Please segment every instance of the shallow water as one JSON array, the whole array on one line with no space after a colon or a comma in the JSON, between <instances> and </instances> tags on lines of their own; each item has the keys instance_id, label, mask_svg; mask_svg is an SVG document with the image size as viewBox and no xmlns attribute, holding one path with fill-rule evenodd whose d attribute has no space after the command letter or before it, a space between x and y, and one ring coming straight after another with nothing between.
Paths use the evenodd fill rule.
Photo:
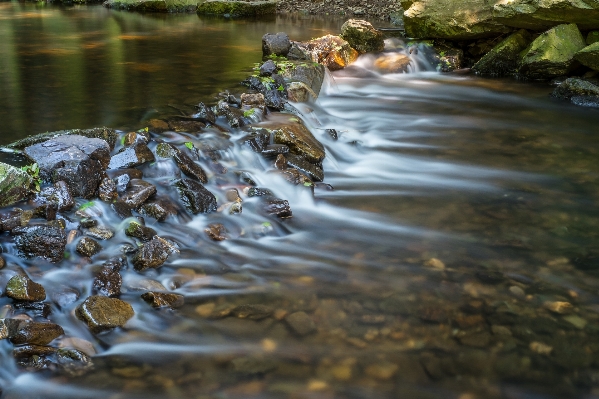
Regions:
<instances>
[{"instance_id":1,"label":"shallow water","mask_svg":"<svg viewBox=\"0 0 599 399\"><path fill-rule=\"evenodd\" d=\"M122 329L94 336L71 312L91 291L91 278L105 258L118 254L123 243L135 243L121 231L126 222L111 217L107 206L98 201L88 212L119 232L91 264L67 247L70 258L56 265L19 259L9 236L2 236L3 255L9 264L2 272L2 286L21 267L53 295L75 292L80 298L60 308L53 301L50 319L64 327L67 336L85 339L93 344L95 370L75 379L49 373L29 373L15 367L10 342L0 341L0 378L6 397L81 398L282 398L599 398L599 211L599 137L596 133L599 112L550 99L548 85L436 73L421 50L408 74L373 73L369 57L330 77L317 103L299 106L304 121L326 148L325 183L314 190L287 185L268 172L272 165L236 144L243 133L233 132L230 141L213 129L198 136L175 132L156 137L175 143L192 142L216 147L228 174L211 177L208 186L223 205L225 190L247 186L236 177L234 170L249 171L258 184L290 202L294 218L279 221L259 214L257 200L243 195L243 214L229 215L226 206L222 212L192 217L182 215L160 224L147 218L148 225L179 244L182 252L161 268L140 274L130 268L124 272L124 299L132 304L137 315ZM296 40L338 31L339 21L311 19L305 27L291 20L244 23L184 16L148 16L111 12L100 8L32 9L24 10L64 21L81 12L81 20L103 32L102 21L128 18L137 31L156 36L157 22L168 31L179 27L186 32L175 41L181 48L192 49L204 27L217 26L209 35L217 50L217 36L242 37L244 49L236 61L189 77L188 67L204 68L206 54L192 60L189 51L161 84L149 73L117 67L128 86L117 96L101 95L77 103L77 118L62 120L44 109L44 91L70 102L68 90L20 86L35 114L50 115L33 121L14 110L1 116L13 128L1 131L3 143L27 133L100 124L118 128L139 128L149 115L166 115L169 102L184 109L225 87L241 91L235 84L260 57L259 39L265 31L285 30ZM142 279L152 279L185 296L186 304L177 310L152 310L139 298ZM151 66L178 51L159 43L149 49L137 38L120 57L152 53ZM316 329L303 336L289 326L288 314L305 311ZM262 318L254 306L255 320L230 315L236 305L264 305L275 312ZM230 239L216 243L207 238L203 229L216 222L225 224ZM170 164L158 162L142 169L159 186ZM12 16L22 6L0 3L0 17ZM556 301L572 303L572 309L563 315L551 310ZM97 79L88 79L89 87L72 78L83 96ZM333 128L340 134L336 142L324 130ZM19 73L29 74L33 64L23 63ZM0 304L8 307L13 301L2 296ZM5 71L2 82L15 82ZM107 53L98 57L111 66ZM218 83L201 85L212 76ZM10 21L25 24L25 16Z\"/></svg>"}]
</instances>

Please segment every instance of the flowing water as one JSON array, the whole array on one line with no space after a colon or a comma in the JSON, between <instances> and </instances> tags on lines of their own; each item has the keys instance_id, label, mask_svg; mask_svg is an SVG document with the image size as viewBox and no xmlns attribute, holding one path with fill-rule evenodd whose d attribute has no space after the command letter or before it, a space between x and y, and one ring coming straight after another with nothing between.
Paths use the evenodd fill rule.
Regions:
<instances>
[{"instance_id":1,"label":"flowing water","mask_svg":"<svg viewBox=\"0 0 599 399\"><path fill-rule=\"evenodd\" d=\"M175 143L191 142L215 146L229 173L212 179L207 186L221 200L226 189L247 187L232 171L248 171L259 185L288 200L294 213L292 219L278 220L260 215L254 198L244 197L242 214L224 212L146 223L181 246L181 253L159 269L141 274L130 269L124 272L123 298L133 305L137 314L124 328L93 336L71 312L90 293L91 279L100 264L132 239L121 233L126 221L111 218L109 209L99 201L87 211L119 232L91 264L67 247L71 258L56 265L19 258L9 236L1 237L6 265L1 278L4 282L22 268L52 294L50 319L64 327L67 337L52 345L83 347L88 340L95 370L78 377L24 371L16 366L9 341L0 341L0 382L8 398L599 398L599 156L598 112L551 99L549 85L435 72L423 47L412 54L410 74L380 74L372 70L373 57L362 57L354 66L330 75L317 102L298 106L302 118L326 148L325 183L314 188L288 186L268 171L272 166L236 143L244 133L232 132L230 140L214 129L199 135L171 132L158 138ZM142 15L108 11L99 7L51 8L0 2L1 142L43 131L105 124L119 129L139 128L148 119L200 101L210 102L210 95L226 88L241 93L236 83L249 72L247 66L260 60L260 38L264 32L287 31L294 40L339 32L340 19L279 18L267 21L232 21L185 15ZM164 285L168 290L185 295L186 305L176 310L152 310L138 297L149 279ZM225 224L229 239L217 243L208 239L203 230L214 221ZM169 172L169 164L158 162L143 169L158 185ZM2 296L3 312L23 313ZM387 46L405 53L406 44L393 38ZM336 141L325 130L336 129L339 137ZM297 312L298 325L288 317Z\"/></svg>"}]
</instances>

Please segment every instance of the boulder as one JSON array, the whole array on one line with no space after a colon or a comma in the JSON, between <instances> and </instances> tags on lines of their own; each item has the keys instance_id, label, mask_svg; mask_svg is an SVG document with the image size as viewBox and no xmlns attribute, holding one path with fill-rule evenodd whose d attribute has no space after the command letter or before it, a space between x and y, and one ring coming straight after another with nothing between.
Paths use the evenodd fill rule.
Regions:
<instances>
[{"instance_id":1,"label":"boulder","mask_svg":"<svg viewBox=\"0 0 599 399\"><path fill-rule=\"evenodd\" d=\"M6 146L7 148L19 150L23 150L27 147L66 135L77 135L89 138L101 139L107 142L111 150L113 149L116 143L118 135L115 130L105 127L101 127L99 128L66 130L44 133L27 137Z\"/></svg>"},{"instance_id":2,"label":"boulder","mask_svg":"<svg viewBox=\"0 0 599 399\"><path fill-rule=\"evenodd\" d=\"M542 34L536 39L522 52L518 70L518 74L523 77L531 79L548 79L566 74L571 71L576 64L574 57L576 53L583 49L586 45L580 32L575 24L564 24L555 27Z\"/></svg>"},{"instance_id":3,"label":"boulder","mask_svg":"<svg viewBox=\"0 0 599 399\"><path fill-rule=\"evenodd\" d=\"M0 207L8 206L27 199L31 193L31 189L30 188L33 183L32 177L26 172L20 169L4 163L0 162Z\"/></svg>"},{"instance_id":4,"label":"boulder","mask_svg":"<svg viewBox=\"0 0 599 399\"><path fill-rule=\"evenodd\" d=\"M277 56L281 56L286 57L288 54L291 47L291 42L287 34L283 32L280 32L275 34L267 33L262 37L262 46L263 56L266 57L272 55Z\"/></svg>"},{"instance_id":5,"label":"boulder","mask_svg":"<svg viewBox=\"0 0 599 399\"><path fill-rule=\"evenodd\" d=\"M511 27L542 31L557 25L567 23L575 23L583 30L599 28L599 3L595 1L581 0L512 0L510 1L495 1L492 12L494 20L504 25Z\"/></svg>"},{"instance_id":6,"label":"boulder","mask_svg":"<svg viewBox=\"0 0 599 399\"><path fill-rule=\"evenodd\" d=\"M90 198L95 196L100 182L110 161L110 147L104 139L90 138L78 135L65 135L27 147L23 150L26 156L38 164L40 171L40 177L45 180L53 182L64 181L73 195L77 197Z\"/></svg>"},{"instance_id":7,"label":"boulder","mask_svg":"<svg viewBox=\"0 0 599 399\"><path fill-rule=\"evenodd\" d=\"M493 3L486 0L419 0L411 2L403 2L404 11L404 21L406 36L414 38L473 39L498 36L510 32L510 28L494 20L493 15Z\"/></svg>"},{"instance_id":8,"label":"boulder","mask_svg":"<svg viewBox=\"0 0 599 399\"><path fill-rule=\"evenodd\" d=\"M575 60L588 67L594 70L599 71L599 41L588 46L577 52L574 56Z\"/></svg>"},{"instance_id":9,"label":"boulder","mask_svg":"<svg viewBox=\"0 0 599 399\"><path fill-rule=\"evenodd\" d=\"M587 96L599 97L599 86L578 78L568 78L563 82L553 91L552 96L558 98L571 100L574 97L589 97Z\"/></svg>"},{"instance_id":10,"label":"boulder","mask_svg":"<svg viewBox=\"0 0 599 399\"><path fill-rule=\"evenodd\" d=\"M339 70L344 68L355 61L358 57L358 52L350 46L350 44L339 36L328 35L315 39L305 43L306 50L310 56L312 61L322 64L332 71Z\"/></svg>"},{"instance_id":11,"label":"boulder","mask_svg":"<svg viewBox=\"0 0 599 399\"><path fill-rule=\"evenodd\" d=\"M240 17L266 15L276 13L276 0L250 0L246 1L226 0L199 0L197 7L197 14L207 14L224 15L234 17Z\"/></svg>"},{"instance_id":12,"label":"boulder","mask_svg":"<svg viewBox=\"0 0 599 399\"><path fill-rule=\"evenodd\" d=\"M76 310L76 314L79 319L85 322L93 333L97 333L114 328L123 326L128 320L134 316L134 311L131 305L119 299L100 296L89 296Z\"/></svg>"},{"instance_id":13,"label":"boulder","mask_svg":"<svg viewBox=\"0 0 599 399\"><path fill-rule=\"evenodd\" d=\"M123 148L116 154L111 157L108 167L110 169L115 169L130 168L141 165L147 162L153 162L155 159L154 155L145 143L141 142L135 142L132 146Z\"/></svg>"},{"instance_id":14,"label":"boulder","mask_svg":"<svg viewBox=\"0 0 599 399\"><path fill-rule=\"evenodd\" d=\"M7 296L15 300L22 301L37 302L45 300L46 294L44 287L40 284L34 282L27 276L18 275L11 278L8 282L6 288L6 296Z\"/></svg>"},{"instance_id":15,"label":"boulder","mask_svg":"<svg viewBox=\"0 0 599 399\"><path fill-rule=\"evenodd\" d=\"M47 345L56 338L64 334L64 330L59 325L52 323L46 323L17 319L4 319L4 322L8 330L8 339L15 345L29 344L36 345Z\"/></svg>"},{"instance_id":16,"label":"boulder","mask_svg":"<svg viewBox=\"0 0 599 399\"><path fill-rule=\"evenodd\" d=\"M44 258L54 263L60 262L63 258L67 241L67 237L64 229L56 227L44 226L36 225L38 226L32 226L18 227L12 230L12 234L16 235L15 240L16 246L20 253L27 258L40 257Z\"/></svg>"},{"instance_id":17,"label":"boulder","mask_svg":"<svg viewBox=\"0 0 599 399\"><path fill-rule=\"evenodd\" d=\"M108 0L103 3L105 7L117 9L121 9L130 11L149 12L185 12L194 11L197 7L197 0Z\"/></svg>"},{"instance_id":18,"label":"boulder","mask_svg":"<svg viewBox=\"0 0 599 399\"><path fill-rule=\"evenodd\" d=\"M350 46L362 54L369 52L381 52L384 48L384 38L382 33L374 28L369 22L355 19L350 19L343 24L341 28L341 37L348 42Z\"/></svg>"},{"instance_id":19,"label":"boulder","mask_svg":"<svg viewBox=\"0 0 599 399\"><path fill-rule=\"evenodd\" d=\"M156 237L150 241L143 244L135 254L132 260L135 270L142 271L151 268L157 268L163 265L170 255L178 251L174 244L160 237Z\"/></svg>"},{"instance_id":20,"label":"boulder","mask_svg":"<svg viewBox=\"0 0 599 399\"><path fill-rule=\"evenodd\" d=\"M515 73L518 67L519 55L531 42L531 35L525 30L519 30L506 38L495 46L476 63L472 69L475 73L482 75L495 76L500 76L509 75Z\"/></svg>"},{"instance_id":21,"label":"boulder","mask_svg":"<svg viewBox=\"0 0 599 399\"><path fill-rule=\"evenodd\" d=\"M181 200L188 210L194 214L203 213L209 213L217 210L217 204L216 197L200 183L189 179L181 179L174 184L179 193Z\"/></svg>"}]
</instances>

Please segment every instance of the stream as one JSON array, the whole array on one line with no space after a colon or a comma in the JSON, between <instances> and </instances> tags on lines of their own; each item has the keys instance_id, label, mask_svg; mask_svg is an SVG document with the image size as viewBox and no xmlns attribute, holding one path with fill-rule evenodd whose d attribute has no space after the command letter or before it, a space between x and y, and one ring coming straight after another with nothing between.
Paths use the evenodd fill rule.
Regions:
<instances>
[{"instance_id":1,"label":"stream","mask_svg":"<svg viewBox=\"0 0 599 399\"><path fill-rule=\"evenodd\" d=\"M428 60L426 47L388 38L387 48L403 53L416 46L408 73L378 73L373 67L376 55L365 55L349 68L329 74L317 102L297 105L298 115L326 148L325 179L313 189L288 184L268 171L273 166L238 143L245 133L233 130L228 138L211 129L201 134L166 132L159 139L177 144L191 141L213 145L229 172L205 185L218 196L224 188L249 188L233 171L248 172L258 185L289 201L294 217L285 220L260 215L255 198L242 195L243 212L180 216L160 223L147 217L146 224L178 244L181 252L159 269L138 273L130 267L123 272L123 299L132 304L136 314L124 327L94 335L72 312L90 294L92 277L100 264L133 240L122 232L126 222L111 215L108 205L97 200L86 210L118 232L91 262L76 254L74 245L67 246L68 258L57 264L20 257L7 232L0 239L7 266L0 271L0 293L20 268L49 292L50 320L64 328L66 334L50 345L86 347L93 355L94 369L75 377L49 371L33 372L17 367L9 340L0 340L0 385L3 398L314 398L505 399L599 398L599 112L551 98L552 85L505 79L484 79L471 75L438 73ZM0 2L0 145L40 132L105 125L125 132L139 129L152 118L174 115L202 101L212 106L216 94L227 89L237 96L245 90L239 84L261 60L260 40L264 33L284 31L295 41L339 32L343 21L335 17L285 16L262 20L202 19L195 15L142 15L89 6L59 7L30 3ZM150 308L139 296L152 283L184 296L186 304L175 310ZM165 162L143 166L144 176L157 185L171 172ZM211 222L226 226L227 240L210 241L204 231ZM0 299L1 316L28 314L4 295ZM336 140L326 130L336 129Z\"/></svg>"}]
</instances>

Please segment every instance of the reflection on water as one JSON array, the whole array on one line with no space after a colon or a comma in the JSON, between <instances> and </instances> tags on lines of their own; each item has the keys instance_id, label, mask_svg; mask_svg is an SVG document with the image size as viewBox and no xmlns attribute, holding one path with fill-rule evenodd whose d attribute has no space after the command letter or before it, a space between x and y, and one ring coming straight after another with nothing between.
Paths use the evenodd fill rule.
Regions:
<instances>
[{"instance_id":1,"label":"reflection on water","mask_svg":"<svg viewBox=\"0 0 599 399\"><path fill-rule=\"evenodd\" d=\"M101 6L86 7L82 6L63 8L5 2L0 4L0 115L0 143L5 144L27 135L41 132L102 125L121 126L149 119L158 112L164 111L168 104L193 104L210 98L220 91L232 87L245 78L250 67L261 58L260 41L264 33L284 30L298 41L321 35L325 31L338 31L343 21L336 18L322 19L291 17L250 21L245 20L203 19L194 14L170 15L146 15L108 10Z\"/></svg>"},{"instance_id":2,"label":"reflection on water","mask_svg":"<svg viewBox=\"0 0 599 399\"><path fill-rule=\"evenodd\" d=\"M76 259L55 266L19 259L8 237L3 239L3 255L9 264L1 278L4 283L20 266L54 294L70 289L80 293L81 299L62 308L54 306L51 320L62 325L68 335L91 342L96 370L77 378L19 371L11 357L12 344L0 340L0 377L7 397L218 398L599 398L599 241L599 181L597 113L548 98L551 87L505 80L490 80L428 72L424 60L416 73L382 75L364 70L372 60L364 58L351 68L336 73L316 104L300 106L304 120L327 149L325 182L335 187L317 186L314 197L307 188L284 185L255 154L211 131L196 136L178 132L159 138L173 142L209 143L217 148L228 171L245 170L262 186L289 200L295 217L282 221L268 219L253 211L257 199L244 196L241 216L225 212L148 224L181 246L181 254L161 268L140 274L130 269L124 272L124 299L133 304L137 315L122 329L94 336L70 313L91 290L91 278L102 258L90 265ZM109 62L128 85L125 98L152 98L152 105L134 102L140 108L186 101L144 89L154 85L177 86L177 82L159 83L146 68L156 68L179 45L181 64L186 66L202 23L216 29L227 21L203 21L191 16L146 17L84 8L53 12L85 12L92 27L111 19L127 18L144 27L114 35L160 36L158 26L194 34L176 36L167 52L162 45L143 50L145 40L133 39L139 54L153 53L151 62L127 61L130 48ZM214 69L218 84L208 85L207 94L240 78L243 63L259 57L259 37L271 27L260 22L234 25L243 40L220 45L246 45L252 56ZM187 305L175 311L151 311L135 290L149 279L185 296ZM102 223L115 225L113 255L124 242L135 243L121 231L127 221L112 220L107 206L99 202L89 209ZM232 187L244 189L232 172L207 184L223 204L223 192ZM139 126L139 115L120 112L119 96L105 113L124 125ZM216 222L225 224L230 239L215 244L204 235L205 226ZM160 187L165 164L144 166L144 174ZM100 116L103 111L83 101L76 112ZM26 96L43 102L43 93L29 87ZM340 134L336 142L324 132L332 127ZM191 97L202 89L182 90ZM32 64L18 73L34 73ZM290 31L293 27L280 25L275 28ZM232 132L234 142L244 134ZM0 306L12 303L3 297Z\"/></svg>"}]
</instances>

